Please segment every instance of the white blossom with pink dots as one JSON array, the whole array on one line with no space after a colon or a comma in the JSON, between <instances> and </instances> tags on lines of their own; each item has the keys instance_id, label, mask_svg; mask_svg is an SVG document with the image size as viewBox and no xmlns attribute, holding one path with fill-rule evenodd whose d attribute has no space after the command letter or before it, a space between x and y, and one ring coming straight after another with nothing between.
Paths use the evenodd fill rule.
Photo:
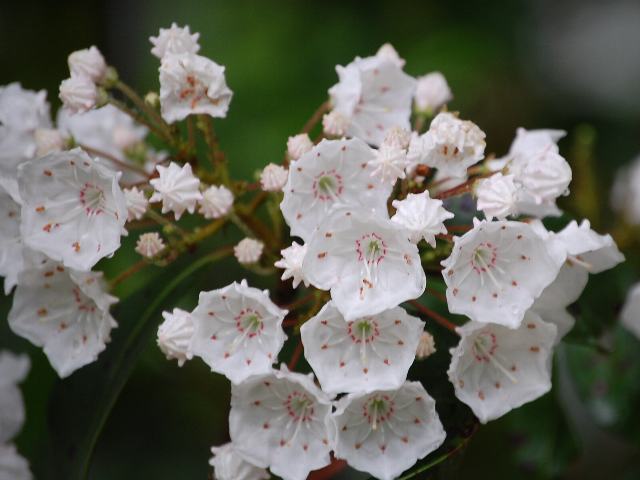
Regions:
<instances>
[{"instance_id":1,"label":"white blossom with pink dots","mask_svg":"<svg viewBox=\"0 0 640 480\"><path fill-rule=\"evenodd\" d=\"M416 245L410 242L408 232L389 220L365 210L340 209L323 222L308 244L308 249L303 265L303 272L311 284L320 289L331 291L332 301L347 321L375 314L394 307L404 301L417 298L425 291L426 279Z\"/></svg>"},{"instance_id":2,"label":"white blossom with pink dots","mask_svg":"<svg viewBox=\"0 0 640 480\"><path fill-rule=\"evenodd\" d=\"M328 397L314 384L313 377L291 372L283 365L280 370L275 370L265 375L254 376L239 385L232 385L231 410L229 418L230 435L237 452L249 462L259 467L270 468L272 472L286 480L305 480L311 471L324 467L330 463L329 453L332 449L332 439L328 430L329 417L332 406Z\"/></svg>"},{"instance_id":3,"label":"white blossom with pink dots","mask_svg":"<svg viewBox=\"0 0 640 480\"><path fill-rule=\"evenodd\" d=\"M443 275L447 288L446 294L449 310L453 313L463 314L478 322L495 323L513 328L519 327L525 313L542 292L558 275L561 264L548 248L546 242L528 225L522 222L500 221L491 222L474 220L474 228L461 237L456 237L451 255L441 263L444 267Z\"/></svg>"},{"instance_id":4,"label":"white blossom with pink dots","mask_svg":"<svg viewBox=\"0 0 640 480\"><path fill-rule=\"evenodd\" d=\"M52 153L44 157L26 162L20 166L18 178L20 195L23 200L21 215L21 231L24 243L34 250L39 251L71 268L82 271L88 271L101 259L112 255L120 246L120 237L127 232L123 228L128 216L125 197L118 183L119 175L93 159L79 148L69 151Z\"/></svg>"},{"instance_id":5,"label":"white blossom with pink dots","mask_svg":"<svg viewBox=\"0 0 640 480\"><path fill-rule=\"evenodd\" d=\"M329 90L333 109L349 121L345 133L348 136L360 138L372 145L377 146L381 144L388 129L396 126L410 130L410 120L412 101L416 84L415 80L404 72L396 59L390 57L383 54L365 58L356 57L354 61L345 67L341 66L335 67L340 81Z\"/></svg>"},{"instance_id":6,"label":"white blossom with pink dots","mask_svg":"<svg viewBox=\"0 0 640 480\"><path fill-rule=\"evenodd\" d=\"M205 57L189 53L164 55L160 69L160 100L162 117L170 124L181 120L192 114L205 114L214 117L225 117L233 94L226 84L224 67Z\"/></svg>"},{"instance_id":7,"label":"white blossom with pink dots","mask_svg":"<svg viewBox=\"0 0 640 480\"><path fill-rule=\"evenodd\" d=\"M392 187L373 178L374 168L369 162L375 159L376 152L359 139L324 140L308 152L302 155L299 160L291 162L288 181L284 189L284 197L280 206L284 217L291 228L292 235L298 236L305 240L309 239L318 226L322 224L333 209L337 207L360 207L375 210L386 217L386 203Z\"/></svg>"},{"instance_id":8,"label":"white blossom with pink dots","mask_svg":"<svg viewBox=\"0 0 640 480\"><path fill-rule=\"evenodd\" d=\"M35 267L26 270L20 275L19 282L14 295L14 302L8 317L9 326L14 333L43 348L51 364L61 378L68 376L76 370L94 361L110 339L110 331L117 325L109 312L110 306L118 300L107 293L102 277L102 273L73 271L53 261L47 260Z\"/></svg>"},{"instance_id":9,"label":"white blossom with pink dots","mask_svg":"<svg viewBox=\"0 0 640 480\"><path fill-rule=\"evenodd\" d=\"M235 282L221 289L200 293L198 305L191 315L195 330L189 349L193 355L198 356L210 366L213 371L223 374L234 383L242 382L252 375L264 374L270 371L285 340L286 336L282 328L282 321L288 312L277 307L269 298L267 290L262 291L248 286L244 279L241 283Z\"/></svg>"},{"instance_id":10,"label":"white blossom with pink dots","mask_svg":"<svg viewBox=\"0 0 640 480\"><path fill-rule=\"evenodd\" d=\"M511 329L500 325L470 322L457 329L461 337L458 346L451 350L452 360L448 371L449 379L454 386L457 398L469 406L482 423L498 418L511 410L536 399L551 390L551 363L557 331L555 325L542 321L538 315L529 311L518 329Z\"/></svg>"},{"instance_id":11,"label":"white blossom with pink dots","mask_svg":"<svg viewBox=\"0 0 640 480\"><path fill-rule=\"evenodd\" d=\"M353 393L345 396L336 403L336 410L332 415L335 444L335 456L345 460L354 468L368 473L381 480L393 480L417 461L437 449L445 440L446 434L435 409L435 402L419 382L405 382L400 388L393 390L382 390L369 393Z\"/></svg>"},{"instance_id":12,"label":"white blossom with pink dots","mask_svg":"<svg viewBox=\"0 0 640 480\"><path fill-rule=\"evenodd\" d=\"M329 394L360 392L370 392L375 390L399 388L406 379L409 368L413 362L424 323L417 318L409 315L399 306L372 316L360 318L347 322L334 305L329 301L318 314L304 324L301 329L302 342L304 346L304 354L317 376L323 391Z\"/></svg>"}]
</instances>

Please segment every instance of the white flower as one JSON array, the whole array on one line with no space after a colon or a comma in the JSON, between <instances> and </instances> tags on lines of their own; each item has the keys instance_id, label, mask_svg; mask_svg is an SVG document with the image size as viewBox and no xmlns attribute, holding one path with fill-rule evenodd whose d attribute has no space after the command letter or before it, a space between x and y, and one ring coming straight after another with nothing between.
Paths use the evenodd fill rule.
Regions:
<instances>
[{"instance_id":1,"label":"white flower","mask_svg":"<svg viewBox=\"0 0 640 480\"><path fill-rule=\"evenodd\" d=\"M127 220L130 221L142 219L148 207L149 203L143 191L134 186L133 188L123 190L127 208L128 215Z\"/></svg>"},{"instance_id":2,"label":"white flower","mask_svg":"<svg viewBox=\"0 0 640 480\"><path fill-rule=\"evenodd\" d=\"M89 47L91 48L75 51L68 56L68 64L71 76L84 76L96 83L100 83L105 77L107 70L107 65L104 58L99 50L95 46Z\"/></svg>"},{"instance_id":3,"label":"white flower","mask_svg":"<svg viewBox=\"0 0 640 480\"><path fill-rule=\"evenodd\" d=\"M198 52L200 48L198 41L199 37L199 33L195 33L191 34L189 26L179 27L174 21L170 28L161 28L157 37L150 37L149 39L153 46L151 53L155 56L161 59L167 54L178 54L189 53L194 54Z\"/></svg>"},{"instance_id":4,"label":"white flower","mask_svg":"<svg viewBox=\"0 0 640 480\"><path fill-rule=\"evenodd\" d=\"M375 57L385 60L390 61L396 65L400 68L403 68L405 64L405 60L400 57L398 53L393 46L389 43L384 43L378 50Z\"/></svg>"},{"instance_id":5,"label":"white flower","mask_svg":"<svg viewBox=\"0 0 640 480\"><path fill-rule=\"evenodd\" d=\"M618 170L611 193L611 204L613 209L621 214L627 222L633 225L640 225L640 157L636 157L631 164Z\"/></svg>"},{"instance_id":6,"label":"white flower","mask_svg":"<svg viewBox=\"0 0 640 480\"><path fill-rule=\"evenodd\" d=\"M624 306L621 313L621 322L623 326L640 339L640 283L637 283L632 286L628 292Z\"/></svg>"},{"instance_id":7,"label":"white flower","mask_svg":"<svg viewBox=\"0 0 640 480\"><path fill-rule=\"evenodd\" d=\"M202 194L202 198L200 201L200 207L199 211L207 219L216 219L225 216L230 210L233 205L234 199L233 193L229 189L222 185L218 186L213 185L206 189Z\"/></svg>"},{"instance_id":8,"label":"white flower","mask_svg":"<svg viewBox=\"0 0 640 480\"><path fill-rule=\"evenodd\" d=\"M406 178L405 171L409 164L407 157L406 150L395 146L387 145L383 143L375 153L374 159L369 160L368 165L372 169L371 176L382 183L386 183L394 186L398 178L402 179Z\"/></svg>"},{"instance_id":9,"label":"white flower","mask_svg":"<svg viewBox=\"0 0 640 480\"><path fill-rule=\"evenodd\" d=\"M251 375L263 374L270 371L286 338L282 326L283 319L288 312L277 307L269 298L267 290L262 291L248 286L245 279L240 283L235 282L221 289L200 293L198 305L191 315L195 330L189 349L192 354L200 357L216 372L222 373L234 383L242 382Z\"/></svg>"},{"instance_id":10,"label":"white flower","mask_svg":"<svg viewBox=\"0 0 640 480\"><path fill-rule=\"evenodd\" d=\"M276 370L266 375L254 376L242 383L232 386L231 409L229 420L230 436L237 452L250 463L263 468L270 467L271 471L285 480L305 480L310 471L324 467L330 463L331 443L327 426L332 404L324 393L316 387L311 376L288 372L284 366L280 371Z\"/></svg>"},{"instance_id":11,"label":"white flower","mask_svg":"<svg viewBox=\"0 0 640 480\"><path fill-rule=\"evenodd\" d=\"M339 112L334 110L324 115L323 114L322 122L323 128L323 132L327 135L335 137L341 137L345 135L349 126L350 120L346 116Z\"/></svg>"},{"instance_id":12,"label":"white flower","mask_svg":"<svg viewBox=\"0 0 640 480\"><path fill-rule=\"evenodd\" d=\"M417 349L415 354L417 359L421 360L426 358L430 356L436 352L435 341L432 335L428 332L424 331L421 335L419 341Z\"/></svg>"},{"instance_id":13,"label":"white flower","mask_svg":"<svg viewBox=\"0 0 640 480\"><path fill-rule=\"evenodd\" d=\"M514 175L504 175L498 172L487 178L478 181L475 188L475 193L477 197L477 209L483 211L486 218L490 220L495 217L502 220L509 216L517 213L518 186L514 182Z\"/></svg>"},{"instance_id":14,"label":"white flower","mask_svg":"<svg viewBox=\"0 0 640 480\"><path fill-rule=\"evenodd\" d=\"M331 290L332 301L347 321L378 313L396 306L401 302L419 297L425 289L426 281L417 247L407 239L408 233L392 222L363 210L338 210L324 222L308 243L308 250L303 263L303 272L311 284L320 289Z\"/></svg>"},{"instance_id":15,"label":"white flower","mask_svg":"<svg viewBox=\"0 0 640 480\"><path fill-rule=\"evenodd\" d=\"M447 288L446 294L449 309L452 313L463 314L478 322L499 324L512 328L518 328L526 312L541 293L557 276L561 264L548 249L545 241L527 224L521 222L503 221L487 222L474 219L474 228L461 237L455 237L453 250L449 258L443 261L443 275Z\"/></svg>"},{"instance_id":16,"label":"white flower","mask_svg":"<svg viewBox=\"0 0 640 480\"><path fill-rule=\"evenodd\" d=\"M291 246L281 250L282 259L276 262L274 266L285 270L281 277L282 281L292 278L292 285L295 289L302 281L307 288L309 284L305 277L302 268L307 249L307 245L301 245L294 241Z\"/></svg>"},{"instance_id":17,"label":"white flower","mask_svg":"<svg viewBox=\"0 0 640 480\"><path fill-rule=\"evenodd\" d=\"M399 389L377 391L369 394L359 393L350 394L340 399L333 414L335 442L335 457L346 460L349 465L356 469L367 472L380 480L393 480L419 460L435 450L445 441L446 434L435 409L435 401L428 394L419 382L406 382Z\"/></svg>"},{"instance_id":18,"label":"white flower","mask_svg":"<svg viewBox=\"0 0 640 480\"><path fill-rule=\"evenodd\" d=\"M303 154L309 151L313 148L314 144L306 133L302 133L294 136L289 137L287 143L287 154L290 160L296 160L300 158Z\"/></svg>"},{"instance_id":19,"label":"white flower","mask_svg":"<svg viewBox=\"0 0 640 480\"><path fill-rule=\"evenodd\" d=\"M33 477L30 471L28 462L19 454L13 444L0 444L0 480L32 480Z\"/></svg>"},{"instance_id":20,"label":"white flower","mask_svg":"<svg viewBox=\"0 0 640 480\"><path fill-rule=\"evenodd\" d=\"M13 304L8 317L9 326L14 333L27 339L35 345L44 347L44 351L53 367L61 378L66 377L79 368L94 361L110 339L110 331L117 325L109 313L110 305L118 300L106 293L101 273L73 271L51 261L46 261L37 268L26 270L21 275L14 296Z\"/></svg>"},{"instance_id":21,"label":"white flower","mask_svg":"<svg viewBox=\"0 0 640 480\"><path fill-rule=\"evenodd\" d=\"M414 243L418 243L422 238L435 249L436 242L435 235L442 234L446 234L447 230L443 222L454 217L454 214L446 210L442 207L443 201L429 198L429 192L426 190L419 194L408 194L405 200L394 200L392 204L396 211L391 221L406 229L409 234L409 239Z\"/></svg>"},{"instance_id":22,"label":"white flower","mask_svg":"<svg viewBox=\"0 0 640 480\"><path fill-rule=\"evenodd\" d=\"M282 191L288 180L288 170L282 166L270 163L262 171L260 177L260 182L262 190L272 192Z\"/></svg>"},{"instance_id":23,"label":"white flower","mask_svg":"<svg viewBox=\"0 0 640 480\"><path fill-rule=\"evenodd\" d=\"M29 358L25 355L16 355L8 351L0 350L0 445L9 442L22 428L25 418L25 410L23 398L17 384L22 382L26 377L30 368L30 363ZM3 472L0 467L0 474Z\"/></svg>"},{"instance_id":24,"label":"white flower","mask_svg":"<svg viewBox=\"0 0 640 480\"><path fill-rule=\"evenodd\" d=\"M11 188L16 189L15 180L17 173L17 165L35 156L37 152L37 146L35 132L39 129L52 127L49 112L49 105L46 100L46 91L37 92L23 89L18 83L13 83L6 86L0 86L0 178L5 182L12 183Z\"/></svg>"},{"instance_id":25,"label":"white flower","mask_svg":"<svg viewBox=\"0 0 640 480\"><path fill-rule=\"evenodd\" d=\"M557 141L564 136L564 132L555 130L527 130L520 128L508 154L505 158L508 172L513 175L515 180L520 186L517 209L521 213L538 216L553 215L559 215L555 202L557 197L568 194L568 186L572 178L571 168L564 158L560 156Z\"/></svg>"},{"instance_id":26,"label":"white flower","mask_svg":"<svg viewBox=\"0 0 640 480\"><path fill-rule=\"evenodd\" d=\"M43 156L49 153L61 151L65 145L65 139L59 130L47 128L37 128L34 133L34 138L37 147L36 156Z\"/></svg>"},{"instance_id":27,"label":"white flower","mask_svg":"<svg viewBox=\"0 0 640 480\"><path fill-rule=\"evenodd\" d=\"M263 468L257 467L253 465L240 456L235 450L233 443L228 443L219 447L212 447L211 450L213 457L208 461L214 470L214 478L217 480L268 480L271 478L268 472Z\"/></svg>"},{"instance_id":28,"label":"white flower","mask_svg":"<svg viewBox=\"0 0 640 480\"><path fill-rule=\"evenodd\" d=\"M543 320L553 323L558 327L558 342L573 326L575 321L572 315L566 311L566 307L578 300L588 281L588 277L590 273L596 274L609 269L624 261L624 257L618 249L611 235L600 235L591 229L589 220L583 220L580 225L575 221L570 222L564 229L556 234L544 231L540 233L561 260L562 266L557 277L542 293L532 306L533 310L541 316Z\"/></svg>"},{"instance_id":29,"label":"white flower","mask_svg":"<svg viewBox=\"0 0 640 480\"><path fill-rule=\"evenodd\" d=\"M413 362L424 322L415 317L409 315L399 306L372 316L360 318L347 322L333 304L329 301L317 315L305 322L301 329L301 334L305 357L314 371L324 392L331 394L354 392L370 392L375 390L399 388L406 379L409 368Z\"/></svg>"},{"instance_id":30,"label":"white flower","mask_svg":"<svg viewBox=\"0 0 640 480\"><path fill-rule=\"evenodd\" d=\"M414 102L417 110L430 114L453 99L453 95L445 78L441 73L436 71L417 78L417 84Z\"/></svg>"},{"instance_id":31,"label":"white flower","mask_svg":"<svg viewBox=\"0 0 640 480\"><path fill-rule=\"evenodd\" d=\"M252 264L258 262L264 250L264 242L250 238L245 238L238 243L238 244L234 246L234 254L240 264Z\"/></svg>"},{"instance_id":32,"label":"white flower","mask_svg":"<svg viewBox=\"0 0 640 480\"><path fill-rule=\"evenodd\" d=\"M173 210L176 220L180 219L185 210L190 213L194 212L197 202L203 199L199 189L200 183L198 178L193 175L191 166L188 162L181 167L172 161L168 167L158 165L156 168L159 174L159 178L152 179L149 183L153 186L155 190L149 201L152 203L162 201L162 214Z\"/></svg>"},{"instance_id":33,"label":"white flower","mask_svg":"<svg viewBox=\"0 0 640 480\"><path fill-rule=\"evenodd\" d=\"M391 192L392 186L372 179L373 167L368 163L375 158L375 151L358 139L342 140L324 140L297 160L291 162L289 178L284 190L284 197L280 207L284 217L291 229L291 234L308 240L316 228L323 223L335 206L350 206L374 209L381 215L387 216L387 199Z\"/></svg>"},{"instance_id":34,"label":"white flower","mask_svg":"<svg viewBox=\"0 0 640 480\"><path fill-rule=\"evenodd\" d=\"M89 78L85 76L73 76L61 82L59 90L59 97L63 104L71 113L83 113L96 107L98 92L95 83Z\"/></svg>"},{"instance_id":35,"label":"white flower","mask_svg":"<svg viewBox=\"0 0 640 480\"><path fill-rule=\"evenodd\" d=\"M149 232L141 235L138 239L136 244L135 251L144 257L151 258L157 255L161 251L165 248L165 244L160 236L157 232Z\"/></svg>"},{"instance_id":36,"label":"white flower","mask_svg":"<svg viewBox=\"0 0 640 480\"><path fill-rule=\"evenodd\" d=\"M412 135L410 131L400 127L396 126L389 129L386 133L383 141L381 147L387 146L394 147L404 150L408 149Z\"/></svg>"},{"instance_id":37,"label":"white flower","mask_svg":"<svg viewBox=\"0 0 640 480\"><path fill-rule=\"evenodd\" d=\"M543 322L537 314L528 311L520 328L512 329L500 325L470 322L457 329L461 336L458 346L451 350L452 360L448 371L449 379L454 386L457 398L469 406L482 423L498 418L510 411L545 394L551 387L551 362L556 333L556 326Z\"/></svg>"},{"instance_id":38,"label":"white flower","mask_svg":"<svg viewBox=\"0 0 640 480\"><path fill-rule=\"evenodd\" d=\"M157 334L157 343L159 348L166 356L168 360L175 359L178 361L178 365L182 367L186 360L192 359L192 353L188 350L194 334L194 327L192 318L190 313L178 308L174 308L172 312L164 311L162 315L164 319L163 323L159 326Z\"/></svg>"},{"instance_id":39,"label":"white flower","mask_svg":"<svg viewBox=\"0 0 640 480\"><path fill-rule=\"evenodd\" d=\"M5 295L9 295L11 291L16 284L19 273L23 270L24 266L23 244L20 232L20 206L5 189L0 183L0 276L5 277L4 282L4 289Z\"/></svg>"},{"instance_id":40,"label":"white flower","mask_svg":"<svg viewBox=\"0 0 640 480\"><path fill-rule=\"evenodd\" d=\"M419 163L438 169L441 174L451 177L465 177L468 168L483 158L485 146L485 133L471 121L461 120L454 114L447 112L441 112L433 120L428 131L420 137L413 137L409 155Z\"/></svg>"},{"instance_id":41,"label":"white flower","mask_svg":"<svg viewBox=\"0 0 640 480\"><path fill-rule=\"evenodd\" d=\"M358 57L346 67L339 66L335 67L340 81L329 90L333 109L348 119L348 125L345 131L346 135L360 138L375 146L381 144L388 129L396 126L410 130L411 103L415 89L415 80L403 72L397 61L379 55L362 59Z\"/></svg>"},{"instance_id":42,"label":"white flower","mask_svg":"<svg viewBox=\"0 0 640 480\"><path fill-rule=\"evenodd\" d=\"M169 124L182 120L191 114L205 114L215 117L225 117L232 97L232 92L227 86L225 78L225 68L204 57L189 53L164 55L160 69L160 99L162 116Z\"/></svg>"},{"instance_id":43,"label":"white flower","mask_svg":"<svg viewBox=\"0 0 640 480\"><path fill-rule=\"evenodd\" d=\"M112 255L120 246L120 236L126 232L123 228L127 218L126 200L118 184L119 175L93 159L79 148L64 152L52 153L44 157L26 162L20 166L18 178L20 195L23 200L22 209L21 231L24 243L31 248L41 252L71 268L88 272L100 259Z\"/></svg>"}]
</instances>

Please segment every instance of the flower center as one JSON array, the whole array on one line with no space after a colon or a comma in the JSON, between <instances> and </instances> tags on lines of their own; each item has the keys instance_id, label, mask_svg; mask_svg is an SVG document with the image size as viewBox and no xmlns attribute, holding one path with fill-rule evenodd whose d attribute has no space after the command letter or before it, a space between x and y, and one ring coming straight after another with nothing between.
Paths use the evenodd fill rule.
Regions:
<instances>
[{"instance_id":1,"label":"flower center","mask_svg":"<svg viewBox=\"0 0 640 480\"><path fill-rule=\"evenodd\" d=\"M235 318L237 330L250 338L252 338L261 333L264 328L264 324L260 313L250 308L245 308Z\"/></svg>"},{"instance_id":2,"label":"flower center","mask_svg":"<svg viewBox=\"0 0 640 480\"><path fill-rule=\"evenodd\" d=\"M86 182L83 186L79 194L81 205L83 206L85 213L89 216L104 213L103 209L105 201L105 196L103 190L91 183Z\"/></svg>"},{"instance_id":3,"label":"flower center","mask_svg":"<svg viewBox=\"0 0 640 480\"><path fill-rule=\"evenodd\" d=\"M342 177L333 169L331 170L322 172L315 177L312 188L315 197L323 201L330 200L336 200L341 194L343 190L343 184Z\"/></svg>"},{"instance_id":4,"label":"flower center","mask_svg":"<svg viewBox=\"0 0 640 480\"><path fill-rule=\"evenodd\" d=\"M395 412L395 405L393 400L386 394L378 394L371 397L363 406L363 415L371 426L374 431L382 424L390 420Z\"/></svg>"},{"instance_id":5,"label":"flower center","mask_svg":"<svg viewBox=\"0 0 640 480\"><path fill-rule=\"evenodd\" d=\"M497 340L495 334L488 332L482 332L476 336L473 343L473 351L475 358L478 362L490 362L490 357L494 355L497 348Z\"/></svg>"},{"instance_id":6,"label":"flower center","mask_svg":"<svg viewBox=\"0 0 640 480\"><path fill-rule=\"evenodd\" d=\"M287 396L283 404L288 414L294 422L302 421L303 422L312 422L314 411L314 401L305 393L295 390Z\"/></svg>"},{"instance_id":7,"label":"flower center","mask_svg":"<svg viewBox=\"0 0 640 480\"><path fill-rule=\"evenodd\" d=\"M361 320L353 321L348 323L348 334L353 342L356 344L368 344L375 340L380 334L377 322L371 319L359 319Z\"/></svg>"},{"instance_id":8,"label":"flower center","mask_svg":"<svg viewBox=\"0 0 640 480\"><path fill-rule=\"evenodd\" d=\"M356 251L358 254L358 261L365 261L368 265L377 264L385 258L387 251L387 246L382 237L375 233L370 233L362 236L360 239L356 240Z\"/></svg>"},{"instance_id":9,"label":"flower center","mask_svg":"<svg viewBox=\"0 0 640 480\"><path fill-rule=\"evenodd\" d=\"M488 242L483 242L476 247L471 256L471 263L472 267L476 273L481 274L495 267L497 259L497 248L492 244Z\"/></svg>"}]
</instances>

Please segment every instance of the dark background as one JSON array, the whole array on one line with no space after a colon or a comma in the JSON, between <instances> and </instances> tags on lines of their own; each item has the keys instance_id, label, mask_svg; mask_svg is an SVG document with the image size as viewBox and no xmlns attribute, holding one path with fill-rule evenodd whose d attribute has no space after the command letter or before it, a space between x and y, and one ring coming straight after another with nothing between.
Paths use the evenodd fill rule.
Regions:
<instances>
[{"instance_id":1,"label":"dark background","mask_svg":"<svg viewBox=\"0 0 640 480\"><path fill-rule=\"evenodd\" d=\"M424 1L195 1L63 1L3 0L0 4L0 85L19 80L26 88L48 90L54 112L58 108L57 87L68 74L66 58L71 51L96 44L124 80L142 93L157 89L158 60L150 54L149 36L174 21L200 33L201 53L226 66L227 83L235 93L227 119L217 123L223 149L228 153L235 176L250 178L260 166L281 160L287 137L297 132L336 81L334 66L374 53L382 43L390 41L407 61L406 72L418 76L437 69L446 75L455 97L449 107L477 123L487 134L487 152L505 153L517 127L567 129L568 137L561 142L561 151L573 165L575 198L564 205L577 216L589 216L601 232L621 228L608 209L608 192L616 169L640 152L640 1L532 0L450 2ZM151 342L120 398L97 447L91 479L205 479L208 471L209 446L227 441L228 384L222 377L209 373L203 362L191 362L181 369L166 361ZM602 359L585 359L567 349L559 351L553 392L545 398L482 429L465 452L443 473L448 478L598 478L640 479L637 427L628 433L621 416L607 423L601 406L583 398L585 390L572 384L572 366L591 368ZM17 444L31 462L37 478L45 478L51 450L48 430L56 410L50 408L49 395L57 380L42 353L9 333L4 321L0 325L0 347L31 353L33 368L24 388L29 418ZM217 265L203 285L213 288L243 277L233 261ZM629 371L615 381L624 392L630 382L640 383ZM634 241L624 246L632 264L637 261ZM619 285L639 276L628 266ZM192 309L196 294L186 295L179 304ZM630 350L640 350L638 342L625 336L623 340ZM3 318L9 307L8 299L1 300ZM595 286L584 295L599 295ZM603 425L616 432L603 433ZM361 478L347 472L344 478Z\"/></svg>"}]
</instances>

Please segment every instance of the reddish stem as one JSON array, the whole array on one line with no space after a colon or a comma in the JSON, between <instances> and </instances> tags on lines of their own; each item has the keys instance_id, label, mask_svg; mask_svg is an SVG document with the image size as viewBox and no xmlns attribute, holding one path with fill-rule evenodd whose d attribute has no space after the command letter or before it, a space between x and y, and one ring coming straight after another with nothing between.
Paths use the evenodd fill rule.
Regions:
<instances>
[{"instance_id":1,"label":"reddish stem","mask_svg":"<svg viewBox=\"0 0 640 480\"><path fill-rule=\"evenodd\" d=\"M328 101L321 104L309 119L306 123L300 133L309 133L317 123L321 120L323 115L330 110L330 105Z\"/></svg>"},{"instance_id":2,"label":"reddish stem","mask_svg":"<svg viewBox=\"0 0 640 480\"><path fill-rule=\"evenodd\" d=\"M299 340L295 350L290 361L288 365L288 367L290 371L294 371L295 368L303 352L303 345L301 341L302 340Z\"/></svg>"},{"instance_id":3,"label":"reddish stem","mask_svg":"<svg viewBox=\"0 0 640 480\"><path fill-rule=\"evenodd\" d=\"M332 462L327 466L310 474L307 480L328 480L334 477L338 473L344 469L347 465L346 461L337 459L332 457Z\"/></svg>"},{"instance_id":4,"label":"reddish stem","mask_svg":"<svg viewBox=\"0 0 640 480\"><path fill-rule=\"evenodd\" d=\"M442 302L445 303L447 302L446 297L446 296L439 292L433 289L427 289L427 293L433 296Z\"/></svg>"},{"instance_id":5,"label":"reddish stem","mask_svg":"<svg viewBox=\"0 0 640 480\"><path fill-rule=\"evenodd\" d=\"M410 300L409 303L426 316L432 319L442 326L446 328L455 333L457 333L456 330L457 326L443 316L436 312L423 305L415 300Z\"/></svg>"}]
</instances>

